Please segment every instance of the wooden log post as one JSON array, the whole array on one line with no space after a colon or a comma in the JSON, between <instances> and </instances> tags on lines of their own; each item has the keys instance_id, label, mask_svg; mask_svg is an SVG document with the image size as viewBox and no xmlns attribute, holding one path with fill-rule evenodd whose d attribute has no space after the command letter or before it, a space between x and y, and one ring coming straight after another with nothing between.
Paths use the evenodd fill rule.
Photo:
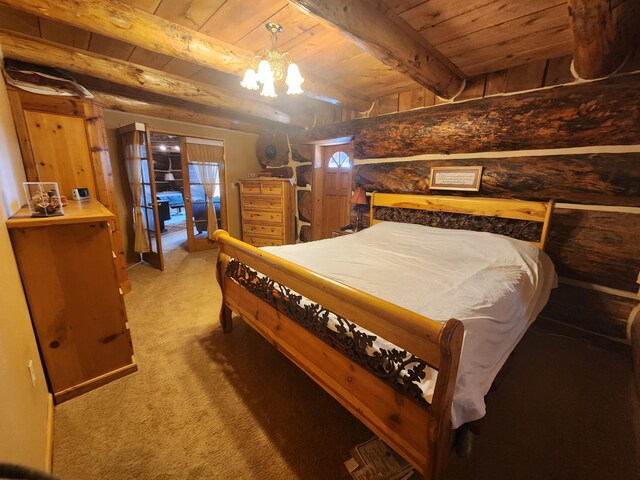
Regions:
<instances>
[{"instance_id":1,"label":"wooden log post","mask_svg":"<svg viewBox=\"0 0 640 480\"><path fill-rule=\"evenodd\" d=\"M574 37L574 53L573 68L576 75L583 79L592 79L605 77L620 69L632 52L637 37L637 23L639 10L637 0L568 0L569 8Z\"/></svg>"}]
</instances>

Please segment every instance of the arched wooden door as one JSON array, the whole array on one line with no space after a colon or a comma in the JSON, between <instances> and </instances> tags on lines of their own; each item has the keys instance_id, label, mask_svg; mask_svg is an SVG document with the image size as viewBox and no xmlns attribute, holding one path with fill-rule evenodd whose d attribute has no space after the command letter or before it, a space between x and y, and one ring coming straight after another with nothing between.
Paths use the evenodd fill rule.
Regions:
<instances>
[{"instance_id":1,"label":"arched wooden door","mask_svg":"<svg viewBox=\"0 0 640 480\"><path fill-rule=\"evenodd\" d=\"M349 223L349 200L351 193L351 185L353 161L350 144L321 146L321 152L323 172L322 189L323 187L322 202L321 231L321 238L330 238L332 230L336 230Z\"/></svg>"}]
</instances>

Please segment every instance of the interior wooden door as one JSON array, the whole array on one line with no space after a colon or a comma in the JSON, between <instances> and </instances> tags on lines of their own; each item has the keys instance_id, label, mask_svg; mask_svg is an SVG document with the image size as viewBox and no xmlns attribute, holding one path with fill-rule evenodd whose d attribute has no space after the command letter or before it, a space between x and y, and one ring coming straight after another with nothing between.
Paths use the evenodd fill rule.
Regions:
<instances>
[{"instance_id":1,"label":"interior wooden door","mask_svg":"<svg viewBox=\"0 0 640 480\"><path fill-rule=\"evenodd\" d=\"M352 163L350 144L323 146L321 150L323 172L322 189L323 187L321 226L321 238L331 238L331 232L349 223L349 200L351 193Z\"/></svg>"},{"instance_id":2,"label":"interior wooden door","mask_svg":"<svg viewBox=\"0 0 640 480\"><path fill-rule=\"evenodd\" d=\"M224 145L222 141L188 137L181 137L181 152L185 207L187 227L187 247L190 252L195 251L217 248L217 243L213 238L213 232L217 229L226 227L225 177L224 164ZM212 204L217 215L215 224L210 228L208 224L208 210ZM205 174L210 178L202 178Z\"/></svg>"},{"instance_id":3,"label":"interior wooden door","mask_svg":"<svg viewBox=\"0 0 640 480\"><path fill-rule=\"evenodd\" d=\"M142 258L151 265L160 270L164 270L164 264L161 240L161 224L159 217L154 171L148 132L145 124L136 123L119 128L122 141L124 159L127 165L129 183L140 183L140 206L142 213L143 234L146 238L148 243L148 251L140 251Z\"/></svg>"}]
</instances>

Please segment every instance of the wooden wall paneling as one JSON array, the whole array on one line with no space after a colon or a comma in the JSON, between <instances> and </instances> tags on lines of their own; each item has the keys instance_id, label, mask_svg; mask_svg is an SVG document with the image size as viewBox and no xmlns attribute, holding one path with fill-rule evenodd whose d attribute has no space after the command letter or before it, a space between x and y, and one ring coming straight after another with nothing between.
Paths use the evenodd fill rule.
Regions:
<instances>
[{"instance_id":1,"label":"wooden wall paneling","mask_svg":"<svg viewBox=\"0 0 640 480\"><path fill-rule=\"evenodd\" d=\"M467 80L465 88L454 100L455 101L470 100L468 99L482 98L484 95L486 80L486 75L478 75L468 79Z\"/></svg>"},{"instance_id":2,"label":"wooden wall paneling","mask_svg":"<svg viewBox=\"0 0 640 480\"><path fill-rule=\"evenodd\" d=\"M122 60L127 60L135 48L135 46L120 40L110 38L94 32L91 36L89 47L89 51L100 54L105 56Z\"/></svg>"},{"instance_id":3,"label":"wooden wall paneling","mask_svg":"<svg viewBox=\"0 0 640 480\"><path fill-rule=\"evenodd\" d=\"M166 55L151 51L138 47L136 47L131 54L128 59L129 62L159 70L163 70L172 58L171 56Z\"/></svg>"},{"instance_id":4,"label":"wooden wall paneling","mask_svg":"<svg viewBox=\"0 0 640 480\"><path fill-rule=\"evenodd\" d=\"M91 33L85 30L44 18L39 18L40 26L41 38L77 48L88 49L89 46Z\"/></svg>"},{"instance_id":5,"label":"wooden wall paneling","mask_svg":"<svg viewBox=\"0 0 640 480\"><path fill-rule=\"evenodd\" d=\"M406 111L412 109L412 90L401 92L398 95L398 111L401 112Z\"/></svg>"},{"instance_id":6,"label":"wooden wall paneling","mask_svg":"<svg viewBox=\"0 0 640 480\"><path fill-rule=\"evenodd\" d=\"M314 128L292 136L293 141L303 143L321 139L354 136L354 157L359 159L408 156L429 153L469 153L487 151L503 151L609 145L640 145L640 91L637 87L640 73L592 82L576 84L506 96L498 96L445 105L436 108L417 110L374 118L361 119L321 128Z\"/></svg>"},{"instance_id":7,"label":"wooden wall paneling","mask_svg":"<svg viewBox=\"0 0 640 480\"><path fill-rule=\"evenodd\" d=\"M548 86L557 85L574 82L575 79L571 71L572 56L570 55L559 57L548 59L547 69L544 81L544 86Z\"/></svg>"},{"instance_id":8,"label":"wooden wall paneling","mask_svg":"<svg viewBox=\"0 0 640 480\"><path fill-rule=\"evenodd\" d=\"M562 283L552 291L549 301L540 316L601 335L624 341L626 340L627 321L630 313L638 304L638 300L594 290L568 285Z\"/></svg>"},{"instance_id":9,"label":"wooden wall paneling","mask_svg":"<svg viewBox=\"0 0 640 480\"><path fill-rule=\"evenodd\" d=\"M555 208L546 249L554 261L558 275L633 293L637 292L637 279L640 268L640 213L629 213Z\"/></svg>"},{"instance_id":10,"label":"wooden wall paneling","mask_svg":"<svg viewBox=\"0 0 640 480\"><path fill-rule=\"evenodd\" d=\"M485 91L485 96L488 96L502 94L506 92L507 78L507 68L502 70L495 71L487 74L486 84Z\"/></svg>"},{"instance_id":11,"label":"wooden wall paneling","mask_svg":"<svg viewBox=\"0 0 640 480\"><path fill-rule=\"evenodd\" d=\"M415 88L411 90L411 109L421 108L425 106L428 106L426 102L427 98L431 99L435 99L435 94L427 95L431 92L427 92L425 88L421 87L419 88ZM430 106L433 102L429 104Z\"/></svg>"},{"instance_id":12,"label":"wooden wall paneling","mask_svg":"<svg viewBox=\"0 0 640 480\"><path fill-rule=\"evenodd\" d=\"M385 114L398 112L398 108L399 94L392 94L390 95L384 96L380 98L380 108L379 113L380 115Z\"/></svg>"},{"instance_id":13,"label":"wooden wall paneling","mask_svg":"<svg viewBox=\"0 0 640 480\"><path fill-rule=\"evenodd\" d=\"M428 187L431 166L484 166L480 192L455 192L456 195L498 197L545 201L551 199L561 202L603 205L640 206L640 171L637 167L639 153L611 154L598 154L557 155L492 158L421 160L358 164L354 168L354 182L361 184L369 191L400 193L412 193L445 195L451 192L444 191L430 192Z\"/></svg>"},{"instance_id":14,"label":"wooden wall paneling","mask_svg":"<svg viewBox=\"0 0 640 480\"><path fill-rule=\"evenodd\" d=\"M541 60L510 68L507 70L506 89L507 92L513 92L537 89L543 87L545 78L547 60Z\"/></svg>"},{"instance_id":15,"label":"wooden wall paneling","mask_svg":"<svg viewBox=\"0 0 640 480\"><path fill-rule=\"evenodd\" d=\"M178 2L170 0L161 0L157 8L147 11L172 22L194 30L199 30L206 21L211 17L212 13L218 10L225 0L208 0L204 2Z\"/></svg>"}]
</instances>

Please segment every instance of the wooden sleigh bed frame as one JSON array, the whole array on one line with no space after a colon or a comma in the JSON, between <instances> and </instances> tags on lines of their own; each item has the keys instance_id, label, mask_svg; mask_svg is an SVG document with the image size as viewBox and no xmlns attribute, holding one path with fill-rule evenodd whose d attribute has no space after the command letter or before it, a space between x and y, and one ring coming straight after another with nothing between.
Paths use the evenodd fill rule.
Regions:
<instances>
[{"instance_id":1,"label":"wooden sleigh bed frame","mask_svg":"<svg viewBox=\"0 0 640 480\"><path fill-rule=\"evenodd\" d=\"M407 460L428 479L438 479L450 454L455 432L451 427L451 407L463 338L463 324L454 318L442 324L328 278L231 237L226 231L219 230L214 235L218 242L217 279L224 295L220 321L225 332L232 330L232 312L238 315L313 379L370 429ZM386 220L495 232L525 239L540 248L544 248L553 202L530 202L521 200L430 196L374 193L371 198L371 224ZM288 297L295 297L296 292L321 306L320 318L325 309L374 333L419 358L439 371L431 404L420 401L385 380L385 372L380 372L380 363L371 365L353 350L355 341L343 335L337 346L309 323L309 317L287 303ZM258 281L265 278L287 288L274 291L273 284ZM232 278L239 268L247 282L240 282Z\"/></svg>"}]
</instances>

